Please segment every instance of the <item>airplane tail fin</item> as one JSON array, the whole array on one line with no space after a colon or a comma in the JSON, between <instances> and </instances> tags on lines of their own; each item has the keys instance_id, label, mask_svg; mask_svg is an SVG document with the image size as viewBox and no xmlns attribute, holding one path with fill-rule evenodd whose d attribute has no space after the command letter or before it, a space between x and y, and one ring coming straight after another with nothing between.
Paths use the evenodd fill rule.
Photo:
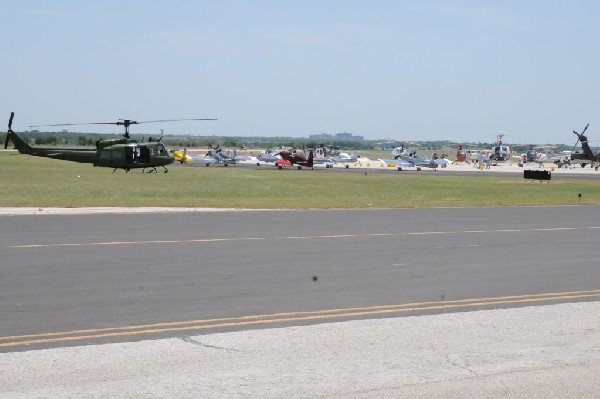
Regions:
<instances>
[{"instance_id":1,"label":"airplane tail fin","mask_svg":"<svg viewBox=\"0 0 600 399\"><path fill-rule=\"evenodd\" d=\"M432 168L437 168L438 166L438 159L437 154L434 153L429 161L429 167Z\"/></svg>"},{"instance_id":2,"label":"airplane tail fin","mask_svg":"<svg viewBox=\"0 0 600 399\"><path fill-rule=\"evenodd\" d=\"M439 166L445 167L449 162L447 159L438 157L434 154L431 159L430 162L430 164L432 168L436 168Z\"/></svg>"},{"instance_id":3,"label":"airplane tail fin","mask_svg":"<svg viewBox=\"0 0 600 399\"><path fill-rule=\"evenodd\" d=\"M314 155L312 150L309 150L309 155L307 161L307 167L313 167L313 159Z\"/></svg>"},{"instance_id":4,"label":"airplane tail fin","mask_svg":"<svg viewBox=\"0 0 600 399\"><path fill-rule=\"evenodd\" d=\"M8 125L8 129L5 141L4 149L7 149L9 140L12 141L15 147L19 152L24 153L31 153L33 149L20 137L12 130L12 123L14 116L14 112L11 112L11 116L10 116Z\"/></svg>"}]
</instances>

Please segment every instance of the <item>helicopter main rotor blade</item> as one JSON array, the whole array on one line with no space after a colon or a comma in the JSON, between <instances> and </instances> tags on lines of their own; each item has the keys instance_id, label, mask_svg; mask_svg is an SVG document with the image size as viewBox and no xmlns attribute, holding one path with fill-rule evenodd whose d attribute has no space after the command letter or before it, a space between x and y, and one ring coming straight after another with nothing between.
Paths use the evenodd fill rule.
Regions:
<instances>
[{"instance_id":1,"label":"helicopter main rotor blade","mask_svg":"<svg viewBox=\"0 0 600 399\"><path fill-rule=\"evenodd\" d=\"M67 123L55 124L35 125L31 125L28 127L47 127L66 126L87 125L116 125L119 123L117 122L86 122L82 123Z\"/></svg>"},{"instance_id":2,"label":"helicopter main rotor blade","mask_svg":"<svg viewBox=\"0 0 600 399\"><path fill-rule=\"evenodd\" d=\"M140 122L126 119L122 119L116 122L94 122L72 123L49 124L39 125L31 125L28 127L50 127L65 126L88 125L115 125L119 126L127 124L127 125L147 123L169 122L184 121L192 121L215 120L219 119L207 118L191 118L189 119L169 119L148 121L144 121Z\"/></svg>"},{"instance_id":3,"label":"helicopter main rotor blade","mask_svg":"<svg viewBox=\"0 0 600 399\"><path fill-rule=\"evenodd\" d=\"M589 122L584 129L581 134L583 135L585 133L589 126Z\"/></svg>"},{"instance_id":4,"label":"helicopter main rotor blade","mask_svg":"<svg viewBox=\"0 0 600 399\"><path fill-rule=\"evenodd\" d=\"M184 119L173 119L157 120L147 121L135 122L139 124L146 123L152 123L167 122L186 121L202 121L217 120L219 119L211 118L188 118Z\"/></svg>"},{"instance_id":5,"label":"helicopter main rotor blade","mask_svg":"<svg viewBox=\"0 0 600 399\"><path fill-rule=\"evenodd\" d=\"M572 152L576 151L575 150L575 149L579 143L579 138L578 138L571 151ZM575 130L574 133L576 133Z\"/></svg>"}]
</instances>

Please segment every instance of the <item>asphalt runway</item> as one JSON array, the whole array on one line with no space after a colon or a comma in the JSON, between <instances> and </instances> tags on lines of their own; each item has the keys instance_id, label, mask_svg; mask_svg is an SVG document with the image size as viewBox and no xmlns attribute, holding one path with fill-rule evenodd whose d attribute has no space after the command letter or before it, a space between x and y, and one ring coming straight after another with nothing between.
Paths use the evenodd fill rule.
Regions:
<instances>
[{"instance_id":1,"label":"asphalt runway","mask_svg":"<svg viewBox=\"0 0 600 399\"><path fill-rule=\"evenodd\" d=\"M600 243L600 206L570 207L305 211L235 211L126 214L0 216L0 351L8 352L96 343L116 342L348 320L430 314L596 300L600 297L600 274L598 270L598 247Z\"/></svg>"}]
</instances>

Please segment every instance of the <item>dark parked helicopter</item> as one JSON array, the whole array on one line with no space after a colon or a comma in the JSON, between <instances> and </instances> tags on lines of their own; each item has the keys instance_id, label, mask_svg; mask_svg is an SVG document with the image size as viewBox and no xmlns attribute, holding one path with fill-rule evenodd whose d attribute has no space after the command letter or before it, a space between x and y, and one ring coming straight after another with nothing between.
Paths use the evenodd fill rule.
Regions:
<instances>
[{"instance_id":1,"label":"dark parked helicopter","mask_svg":"<svg viewBox=\"0 0 600 399\"><path fill-rule=\"evenodd\" d=\"M581 134L575 131L572 132L578 137L577 144L576 142L575 147L580 141L581 143L583 153L577 152L573 152L571 155L571 161L580 163L583 168L589 162L597 170L599 169L600 161L600 153L594 153L589 144L587 137L585 133L589 126L589 122L584 129Z\"/></svg>"},{"instance_id":2,"label":"dark parked helicopter","mask_svg":"<svg viewBox=\"0 0 600 399\"><path fill-rule=\"evenodd\" d=\"M79 124L75 123L31 126L29 127L84 125L90 124L97 125L111 124L125 127L124 139L98 140L95 149L40 148L31 146L12 130L12 123L15 112L11 112L4 149L7 148L9 140L13 142L14 146L20 153L43 157L85 163L91 163L95 166L114 168L113 173L118 169L123 169L128 173L131 169L140 168L144 170L148 168L156 172L156 167L161 166L167 172L166 166L176 161L174 156L168 152L160 141L162 137L157 140L149 140L143 143L129 137L129 126L134 124L181 121L188 120L217 120L215 119L186 119L158 120L141 122L125 119L114 122L85 123Z\"/></svg>"}]
</instances>

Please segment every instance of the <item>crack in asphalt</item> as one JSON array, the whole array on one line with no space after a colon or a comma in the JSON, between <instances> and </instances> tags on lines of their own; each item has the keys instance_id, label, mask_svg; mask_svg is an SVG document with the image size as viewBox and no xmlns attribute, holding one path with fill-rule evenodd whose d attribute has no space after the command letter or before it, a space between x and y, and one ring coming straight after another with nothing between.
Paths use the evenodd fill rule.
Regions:
<instances>
[{"instance_id":1,"label":"crack in asphalt","mask_svg":"<svg viewBox=\"0 0 600 399\"><path fill-rule=\"evenodd\" d=\"M441 357L449 364L457 368L462 369L470 373L473 377L477 377L479 374L470 368L465 364L464 365L450 359L450 354L445 352L443 352L436 347L434 343L430 342L429 341L429 346L433 352L440 356Z\"/></svg>"},{"instance_id":2,"label":"crack in asphalt","mask_svg":"<svg viewBox=\"0 0 600 399\"><path fill-rule=\"evenodd\" d=\"M189 336L183 336L178 338L183 341L194 345L201 346L207 348L222 350L236 352L242 352L242 351L235 349L222 347L206 344L196 340L193 338Z\"/></svg>"}]
</instances>

